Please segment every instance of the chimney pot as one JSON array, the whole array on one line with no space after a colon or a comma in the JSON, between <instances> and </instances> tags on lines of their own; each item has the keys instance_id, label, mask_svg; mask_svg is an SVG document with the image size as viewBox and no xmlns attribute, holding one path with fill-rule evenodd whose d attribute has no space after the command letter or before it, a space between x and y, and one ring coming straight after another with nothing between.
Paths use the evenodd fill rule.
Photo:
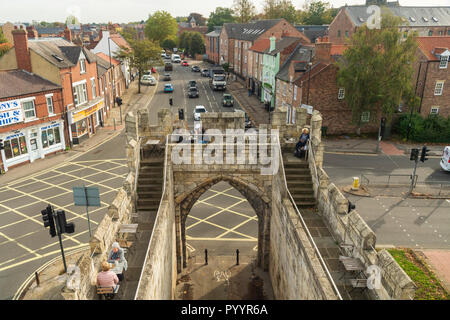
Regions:
<instances>
[{"instance_id":1,"label":"chimney pot","mask_svg":"<svg viewBox=\"0 0 450 320\"><path fill-rule=\"evenodd\" d=\"M27 32L21 26L20 30L15 29L12 33L13 37L14 45L17 64L18 69L27 70L25 71L32 72L30 56L28 45L28 39Z\"/></svg>"}]
</instances>

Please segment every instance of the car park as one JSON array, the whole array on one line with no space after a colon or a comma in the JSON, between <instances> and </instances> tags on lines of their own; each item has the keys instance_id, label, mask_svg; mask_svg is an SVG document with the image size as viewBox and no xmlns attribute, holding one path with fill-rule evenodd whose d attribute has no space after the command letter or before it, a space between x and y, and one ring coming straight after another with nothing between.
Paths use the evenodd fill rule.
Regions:
<instances>
[{"instance_id":1,"label":"car park","mask_svg":"<svg viewBox=\"0 0 450 320\"><path fill-rule=\"evenodd\" d=\"M165 94L167 92L173 92L174 90L173 85L171 84L165 84L164 86L164 90Z\"/></svg>"},{"instance_id":2,"label":"car park","mask_svg":"<svg viewBox=\"0 0 450 320\"><path fill-rule=\"evenodd\" d=\"M200 68L199 67L195 65L196 66L194 66L190 69L194 72L200 72Z\"/></svg>"},{"instance_id":3,"label":"car park","mask_svg":"<svg viewBox=\"0 0 450 320\"><path fill-rule=\"evenodd\" d=\"M440 163L441 168L446 171L449 171L450 173L450 146L446 146L444 149L442 157Z\"/></svg>"},{"instance_id":4,"label":"car park","mask_svg":"<svg viewBox=\"0 0 450 320\"><path fill-rule=\"evenodd\" d=\"M225 107L232 107L234 105L234 101L232 95L230 94L224 94L223 96L223 100L222 105Z\"/></svg>"},{"instance_id":5,"label":"car park","mask_svg":"<svg viewBox=\"0 0 450 320\"><path fill-rule=\"evenodd\" d=\"M188 97L191 98L197 98L199 97L199 93L197 88L195 87L190 87L188 91Z\"/></svg>"},{"instance_id":6,"label":"car park","mask_svg":"<svg viewBox=\"0 0 450 320\"><path fill-rule=\"evenodd\" d=\"M196 121L200 121L201 115L203 113L207 113L207 111L205 107L203 106L196 106L194 110L194 120Z\"/></svg>"},{"instance_id":7,"label":"car park","mask_svg":"<svg viewBox=\"0 0 450 320\"><path fill-rule=\"evenodd\" d=\"M189 65L187 61L184 61L180 64L183 66L189 66Z\"/></svg>"},{"instance_id":8,"label":"car park","mask_svg":"<svg viewBox=\"0 0 450 320\"><path fill-rule=\"evenodd\" d=\"M201 72L201 76L205 77L209 77L209 70L207 69L203 69Z\"/></svg>"},{"instance_id":9,"label":"car park","mask_svg":"<svg viewBox=\"0 0 450 320\"><path fill-rule=\"evenodd\" d=\"M149 75L143 75L141 78L140 83L143 85L156 85L156 80L153 76Z\"/></svg>"},{"instance_id":10,"label":"car park","mask_svg":"<svg viewBox=\"0 0 450 320\"><path fill-rule=\"evenodd\" d=\"M171 79L171 75L169 73L165 73L163 77L163 81L170 81Z\"/></svg>"}]
</instances>

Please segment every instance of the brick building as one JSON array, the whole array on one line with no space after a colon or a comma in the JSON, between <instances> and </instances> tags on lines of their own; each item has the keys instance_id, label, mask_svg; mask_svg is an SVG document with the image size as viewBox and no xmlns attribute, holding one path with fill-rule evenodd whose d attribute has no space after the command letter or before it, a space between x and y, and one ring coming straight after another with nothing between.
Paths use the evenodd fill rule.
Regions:
<instances>
[{"instance_id":1,"label":"brick building","mask_svg":"<svg viewBox=\"0 0 450 320\"><path fill-rule=\"evenodd\" d=\"M222 27L214 27L213 31L206 34L205 37L205 43L207 59L211 62L215 64L220 64L222 63L220 59L220 35Z\"/></svg>"},{"instance_id":2,"label":"brick building","mask_svg":"<svg viewBox=\"0 0 450 320\"><path fill-rule=\"evenodd\" d=\"M62 98L61 86L53 83L36 75L24 70L12 70L8 71L0 71L0 139L3 140L4 150L0 150L0 169L7 171L16 166L34 161L60 151L65 150L66 142L64 134L64 112Z\"/></svg>"},{"instance_id":3,"label":"brick building","mask_svg":"<svg viewBox=\"0 0 450 320\"><path fill-rule=\"evenodd\" d=\"M394 15L403 18L404 23L400 30L404 33L406 38L408 33L416 31L419 36L441 36L450 35L450 7L404 7L397 4L391 5L388 4L387 9ZM367 13L368 6L363 6L345 6L341 8L339 12L329 26L328 34L330 41L334 44L345 44L345 39L352 36L358 28L367 23L369 18L372 14Z\"/></svg>"},{"instance_id":4,"label":"brick building","mask_svg":"<svg viewBox=\"0 0 450 320\"><path fill-rule=\"evenodd\" d=\"M418 58L416 64L416 93L421 99L421 103L418 111L424 116L431 114L439 114L445 117L450 116L450 90L449 86L450 82L449 62L450 50L450 36L435 36L431 37L418 37L417 40L419 45L417 54Z\"/></svg>"},{"instance_id":5,"label":"brick building","mask_svg":"<svg viewBox=\"0 0 450 320\"><path fill-rule=\"evenodd\" d=\"M121 65L120 61L111 57L111 58L105 54L101 52L96 54L98 58L97 61L97 66L99 78L99 84L102 92L105 92L105 104L108 110L114 106L114 96L122 96L125 91L125 78L122 72Z\"/></svg>"}]
</instances>

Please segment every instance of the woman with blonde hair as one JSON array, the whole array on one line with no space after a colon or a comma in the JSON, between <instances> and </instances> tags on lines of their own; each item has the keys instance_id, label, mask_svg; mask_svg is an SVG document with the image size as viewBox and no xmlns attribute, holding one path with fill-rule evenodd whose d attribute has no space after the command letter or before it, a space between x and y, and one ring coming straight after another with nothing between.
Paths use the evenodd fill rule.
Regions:
<instances>
[{"instance_id":1,"label":"woman with blonde hair","mask_svg":"<svg viewBox=\"0 0 450 320\"><path fill-rule=\"evenodd\" d=\"M310 137L309 134L309 129L305 127L305 128L302 129L302 133L296 146L295 150L294 155L300 158L302 158L304 155L307 149L307 143Z\"/></svg>"},{"instance_id":2,"label":"woman with blonde hair","mask_svg":"<svg viewBox=\"0 0 450 320\"><path fill-rule=\"evenodd\" d=\"M119 281L118 277L117 276L114 272L110 270L110 265L107 261L102 261L102 267L101 265L102 271L98 273L97 278L97 286L102 287L112 287L115 289Z\"/></svg>"}]
</instances>

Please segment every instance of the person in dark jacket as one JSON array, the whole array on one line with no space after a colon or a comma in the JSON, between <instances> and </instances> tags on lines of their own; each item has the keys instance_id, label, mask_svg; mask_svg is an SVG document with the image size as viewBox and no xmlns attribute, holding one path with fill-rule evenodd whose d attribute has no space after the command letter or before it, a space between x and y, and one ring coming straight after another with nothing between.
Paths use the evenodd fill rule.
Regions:
<instances>
[{"instance_id":1,"label":"person in dark jacket","mask_svg":"<svg viewBox=\"0 0 450 320\"><path fill-rule=\"evenodd\" d=\"M307 144L310 137L308 128L304 128L298 142L297 142L294 155L301 158L305 155L305 152L307 148Z\"/></svg>"}]
</instances>

